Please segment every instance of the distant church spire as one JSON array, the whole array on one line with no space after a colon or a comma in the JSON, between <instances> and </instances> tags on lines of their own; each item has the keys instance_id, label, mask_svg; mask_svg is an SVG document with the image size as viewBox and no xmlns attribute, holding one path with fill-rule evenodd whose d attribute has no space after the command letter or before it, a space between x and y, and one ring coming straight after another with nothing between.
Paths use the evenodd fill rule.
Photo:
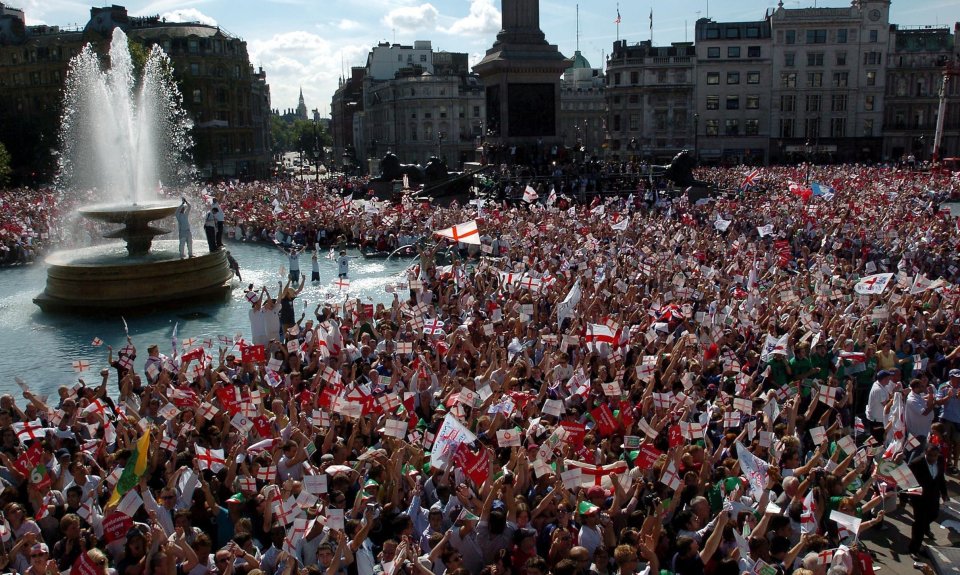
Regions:
<instances>
[{"instance_id":1,"label":"distant church spire","mask_svg":"<svg viewBox=\"0 0 960 575\"><path fill-rule=\"evenodd\" d=\"M297 117L304 120L308 120L307 109L301 85L299 96L299 101L296 112Z\"/></svg>"}]
</instances>

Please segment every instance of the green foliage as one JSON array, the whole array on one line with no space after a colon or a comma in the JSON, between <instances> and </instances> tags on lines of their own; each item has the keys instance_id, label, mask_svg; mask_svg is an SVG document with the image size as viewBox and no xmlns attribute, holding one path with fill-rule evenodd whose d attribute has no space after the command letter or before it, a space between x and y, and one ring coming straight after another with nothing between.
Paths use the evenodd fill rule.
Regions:
<instances>
[{"instance_id":1,"label":"green foliage","mask_svg":"<svg viewBox=\"0 0 960 575\"><path fill-rule=\"evenodd\" d=\"M0 187L7 186L11 172L11 157L3 143L0 141Z\"/></svg>"},{"instance_id":2,"label":"green foliage","mask_svg":"<svg viewBox=\"0 0 960 575\"><path fill-rule=\"evenodd\" d=\"M292 122L288 122L277 116L271 116L271 134L273 145L273 152L277 154L288 152L298 152L303 151L304 155L313 158L317 145L323 147L332 145L332 137L322 126L318 126L308 120L296 120Z\"/></svg>"}]
</instances>

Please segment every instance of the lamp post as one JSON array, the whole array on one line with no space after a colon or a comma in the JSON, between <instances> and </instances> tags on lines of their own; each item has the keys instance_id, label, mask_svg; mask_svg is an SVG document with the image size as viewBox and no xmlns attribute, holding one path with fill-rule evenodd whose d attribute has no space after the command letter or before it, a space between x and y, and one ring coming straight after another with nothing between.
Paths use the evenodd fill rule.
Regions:
<instances>
[{"instance_id":1,"label":"lamp post","mask_svg":"<svg viewBox=\"0 0 960 575\"><path fill-rule=\"evenodd\" d=\"M810 179L812 164L812 159L813 147L810 141L808 139L805 144L806 159L807 163L806 176L806 183L809 184L810 183Z\"/></svg>"},{"instance_id":2,"label":"lamp post","mask_svg":"<svg viewBox=\"0 0 960 575\"><path fill-rule=\"evenodd\" d=\"M439 131L438 130L437 137L437 157L441 159L442 159L442 142L444 137L443 132Z\"/></svg>"},{"instance_id":3,"label":"lamp post","mask_svg":"<svg viewBox=\"0 0 960 575\"><path fill-rule=\"evenodd\" d=\"M699 114L695 113L693 117L694 123L694 151L695 165L699 165L699 157L698 134Z\"/></svg>"}]
</instances>

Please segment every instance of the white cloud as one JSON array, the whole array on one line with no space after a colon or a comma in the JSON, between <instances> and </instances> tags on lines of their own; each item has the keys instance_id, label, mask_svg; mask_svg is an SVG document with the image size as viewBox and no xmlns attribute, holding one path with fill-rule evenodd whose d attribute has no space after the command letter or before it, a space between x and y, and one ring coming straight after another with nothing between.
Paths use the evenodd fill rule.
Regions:
<instances>
[{"instance_id":1,"label":"white cloud","mask_svg":"<svg viewBox=\"0 0 960 575\"><path fill-rule=\"evenodd\" d=\"M334 25L339 29L346 31L352 30L356 30L361 28L361 24L357 21L344 18Z\"/></svg>"},{"instance_id":2,"label":"white cloud","mask_svg":"<svg viewBox=\"0 0 960 575\"><path fill-rule=\"evenodd\" d=\"M217 26L217 21L213 18L204 14L195 8L181 8L160 14L161 19L171 22L197 22L211 26Z\"/></svg>"},{"instance_id":3,"label":"white cloud","mask_svg":"<svg viewBox=\"0 0 960 575\"><path fill-rule=\"evenodd\" d=\"M270 86L272 107L282 109L296 106L300 88L302 87L306 104L309 110L319 109L322 116L328 116L330 101L338 86L341 70L349 75L351 66L363 64L371 46L362 43L351 44L304 31L293 31L273 35L269 38L248 40L248 50L253 66L263 66ZM345 67L341 68L341 57Z\"/></svg>"},{"instance_id":4,"label":"white cloud","mask_svg":"<svg viewBox=\"0 0 960 575\"><path fill-rule=\"evenodd\" d=\"M450 34L455 35L477 36L481 35L485 36L498 32L501 27L501 14L492 0L471 0L469 15L455 21L446 31Z\"/></svg>"},{"instance_id":5,"label":"white cloud","mask_svg":"<svg viewBox=\"0 0 960 575\"><path fill-rule=\"evenodd\" d=\"M387 27L392 28L399 29L403 31L410 31L426 29L431 30L435 28L436 24L436 20L439 14L438 10L431 3L427 3L417 6L395 8L383 17L382 21Z\"/></svg>"}]
</instances>

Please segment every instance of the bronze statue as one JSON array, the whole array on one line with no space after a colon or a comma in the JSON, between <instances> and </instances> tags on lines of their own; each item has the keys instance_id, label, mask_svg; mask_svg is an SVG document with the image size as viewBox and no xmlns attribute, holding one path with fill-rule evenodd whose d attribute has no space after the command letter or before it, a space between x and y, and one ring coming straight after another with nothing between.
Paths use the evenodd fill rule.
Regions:
<instances>
[{"instance_id":1,"label":"bronze statue","mask_svg":"<svg viewBox=\"0 0 960 575\"><path fill-rule=\"evenodd\" d=\"M696 160L688 150L681 150L673 159L669 165L665 166L665 176L675 185L679 187L710 187L709 183L697 180L693 175L693 170L696 166Z\"/></svg>"}]
</instances>

